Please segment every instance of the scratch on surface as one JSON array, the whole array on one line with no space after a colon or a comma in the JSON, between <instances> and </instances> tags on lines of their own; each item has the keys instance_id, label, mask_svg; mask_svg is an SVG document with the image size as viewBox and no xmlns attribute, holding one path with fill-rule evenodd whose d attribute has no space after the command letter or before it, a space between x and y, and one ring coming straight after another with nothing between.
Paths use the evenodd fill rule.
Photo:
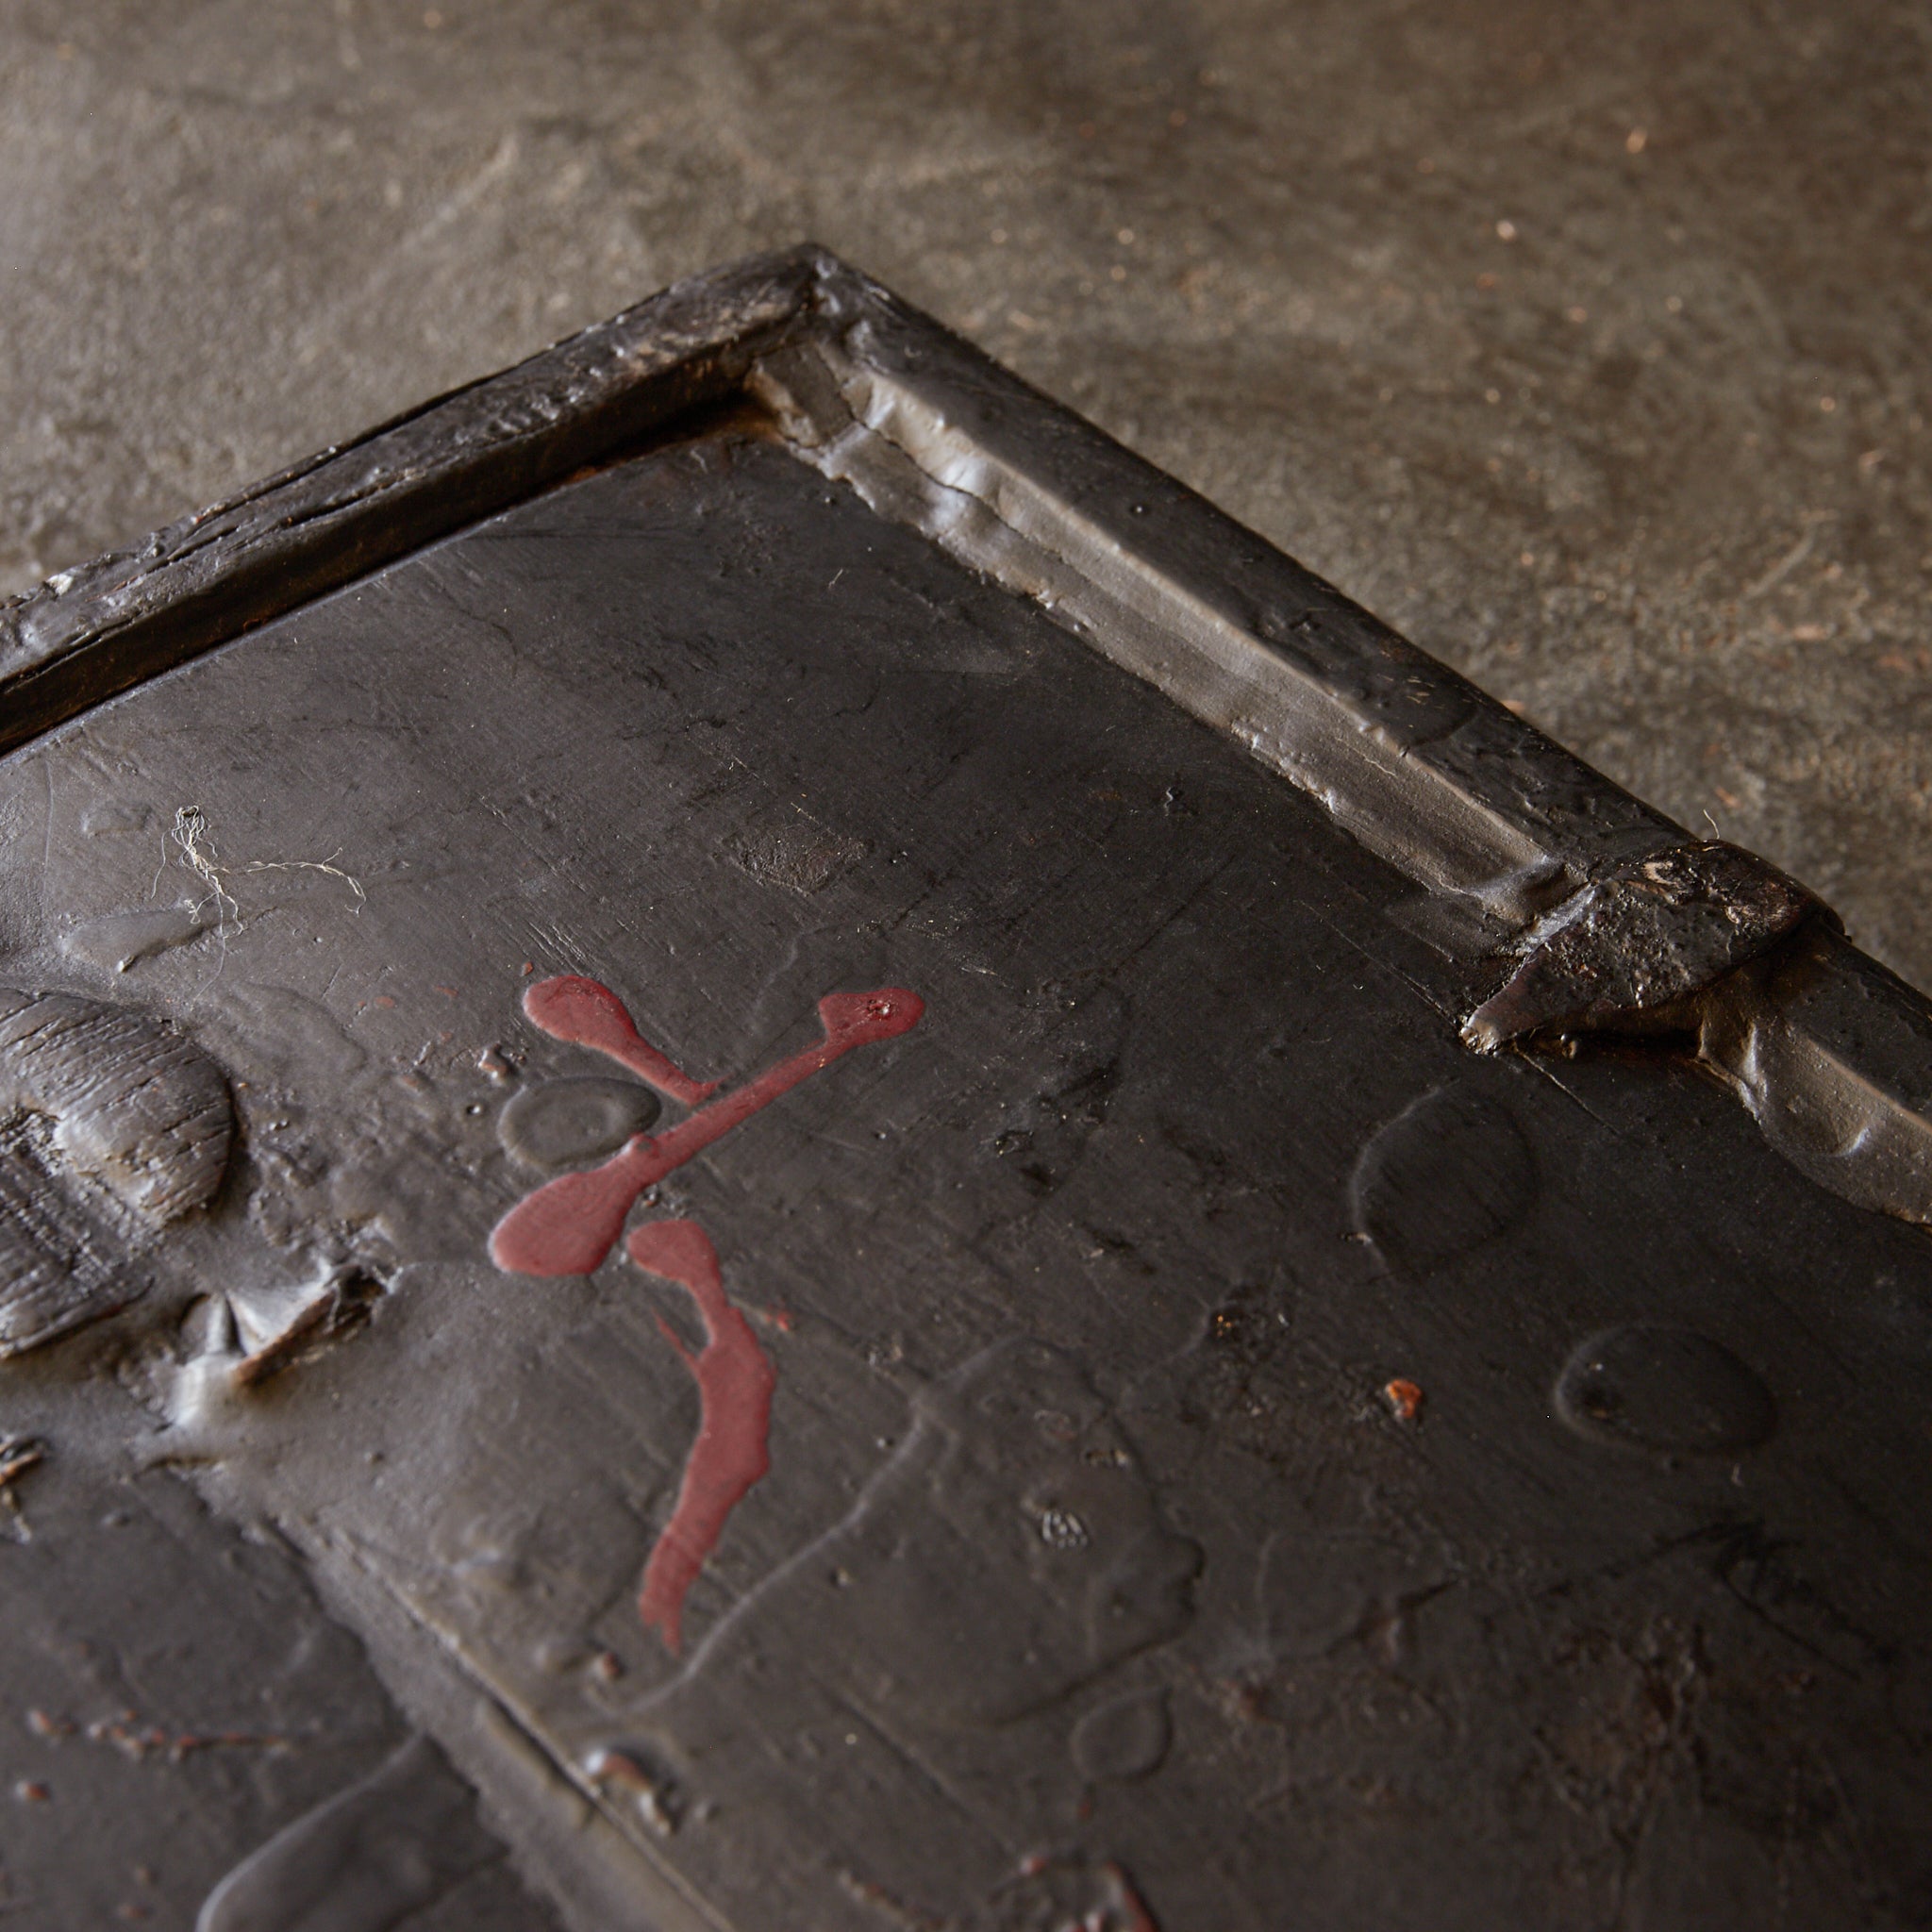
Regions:
<instances>
[{"instance_id":1,"label":"scratch on surface","mask_svg":"<svg viewBox=\"0 0 1932 1932\"><path fill-rule=\"evenodd\" d=\"M530 921L525 923L525 930L541 948L545 949L559 957L581 973L588 973L590 961L588 952L558 918L544 924Z\"/></svg>"},{"instance_id":2,"label":"scratch on surface","mask_svg":"<svg viewBox=\"0 0 1932 1932\"><path fill-rule=\"evenodd\" d=\"M519 142L515 133L506 134L491 156L467 180L461 183L418 224L411 240L420 244L466 214L486 192L513 170L519 158Z\"/></svg>"},{"instance_id":3,"label":"scratch on surface","mask_svg":"<svg viewBox=\"0 0 1932 1932\"><path fill-rule=\"evenodd\" d=\"M1516 1057L1533 1071L1550 1081L1586 1114L1621 1141L1628 1137L1615 1123L1594 1108L1558 1076L1548 1063L1546 1056L1518 1049Z\"/></svg>"},{"instance_id":4,"label":"scratch on surface","mask_svg":"<svg viewBox=\"0 0 1932 1932\"><path fill-rule=\"evenodd\" d=\"M1304 899L1298 899L1296 903L1337 939L1341 940L1360 957L1371 970L1390 974L1398 979L1424 1005L1439 1014L1454 1022L1457 1016L1451 1006L1447 1005L1425 985L1392 960L1376 957L1317 907Z\"/></svg>"},{"instance_id":5,"label":"scratch on surface","mask_svg":"<svg viewBox=\"0 0 1932 1932\"><path fill-rule=\"evenodd\" d=\"M1818 525L1814 520L1789 552L1738 595L1740 604L1754 601L1767 593L1780 583L1808 557L1814 545Z\"/></svg>"}]
</instances>

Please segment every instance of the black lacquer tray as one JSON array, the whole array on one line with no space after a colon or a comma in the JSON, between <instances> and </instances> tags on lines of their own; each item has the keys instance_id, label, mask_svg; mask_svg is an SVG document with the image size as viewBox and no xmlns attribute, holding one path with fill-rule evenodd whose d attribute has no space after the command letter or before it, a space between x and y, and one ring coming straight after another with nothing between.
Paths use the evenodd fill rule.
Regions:
<instances>
[{"instance_id":1,"label":"black lacquer tray","mask_svg":"<svg viewBox=\"0 0 1932 1932\"><path fill-rule=\"evenodd\" d=\"M0 1499L8 1924L270 1928L1027 1928L1032 1932L1907 1925L1931 1924L1932 1016L1798 884L1646 808L1217 511L824 254L806 250L706 276L0 610Z\"/></svg>"}]
</instances>

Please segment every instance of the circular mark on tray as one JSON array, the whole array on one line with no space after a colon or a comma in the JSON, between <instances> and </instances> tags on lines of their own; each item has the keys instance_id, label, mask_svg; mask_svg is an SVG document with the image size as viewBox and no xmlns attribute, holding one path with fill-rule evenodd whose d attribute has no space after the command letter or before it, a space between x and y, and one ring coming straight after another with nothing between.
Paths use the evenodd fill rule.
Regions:
<instances>
[{"instance_id":1,"label":"circular mark on tray","mask_svg":"<svg viewBox=\"0 0 1932 1932\"><path fill-rule=\"evenodd\" d=\"M516 1159L537 1168L562 1168L591 1161L616 1151L635 1135L649 1130L662 1110L658 1096L643 1084L613 1077L592 1075L553 1080L523 1090L508 1101L499 1116L498 1130L503 1147Z\"/></svg>"},{"instance_id":2,"label":"circular mark on tray","mask_svg":"<svg viewBox=\"0 0 1932 1932\"><path fill-rule=\"evenodd\" d=\"M1764 1441L1776 1428L1776 1405L1761 1379L1731 1351L1691 1331L1672 1326L1635 1324L1595 1334L1574 1353L1556 1385L1557 1411L1572 1427L1594 1440L1672 1451L1711 1453L1738 1452Z\"/></svg>"},{"instance_id":3,"label":"circular mark on tray","mask_svg":"<svg viewBox=\"0 0 1932 1932\"><path fill-rule=\"evenodd\" d=\"M1351 1181L1351 1203L1357 1230L1370 1237L1394 1268L1408 1274L1425 1273L1507 1231L1524 1218L1536 1196L1536 1173L1528 1145L1510 1113L1488 1098L1438 1090L1424 1095L1369 1139L1358 1158Z\"/></svg>"},{"instance_id":4,"label":"circular mark on tray","mask_svg":"<svg viewBox=\"0 0 1932 1932\"><path fill-rule=\"evenodd\" d=\"M1126 1781L1145 1776L1158 1767L1169 1751L1172 1734L1170 1715L1164 1691L1133 1692L1102 1705L1088 1713L1077 1724L1071 1744L1077 1768L1089 1781Z\"/></svg>"}]
</instances>

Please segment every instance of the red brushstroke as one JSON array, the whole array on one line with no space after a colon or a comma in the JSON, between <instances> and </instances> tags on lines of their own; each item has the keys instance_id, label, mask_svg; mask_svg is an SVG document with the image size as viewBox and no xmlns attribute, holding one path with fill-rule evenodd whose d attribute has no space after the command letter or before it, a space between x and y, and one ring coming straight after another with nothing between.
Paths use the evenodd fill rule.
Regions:
<instances>
[{"instance_id":1,"label":"red brushstroke","mask_svg":"<svg viewBox=\"0 0 1932 1932\"><path fill-rule=\"evenodd\" d=\"M535 983L525 991L523 1005L526 1016L544 1032L561 1041L591 1048L612 1058L671 1099L686 1107L695 1107L714 1091L719 1082L698 1083L639 1034L627 1009L615 993L598 981L580 975L558 975Z\"/></svg>"},{"instance_id":2,"label":"red brushstroke","mask_svg":"<svg viewBox=\"0 0 1932 1932\"><path fill-rule=\"evenodd\" d=\"M768 1434L774 1374L750 1325L725 1296L715 1248L694 1222L649 1224L632 1233L627 1250L639 1266L686 1288L705 1326L705 1344L694 1355L661 1319L659 1325L699 1385L702 1423L685 1467L675 1508L648 1558L639 1604L643 1623L678 1652L683 1601L719 1539L731 1511L769 1469ZM908 1032L924 1015L924 1001L908 989L889 988L867 993L828 995L818 1003L823 1040L698 1110L660 1136L638 1135L599 1168L560 1176L525 1197L500 1220L490 1240L491 1258L503 1270L549 1276L591 1274L608 1258L639 1195L775 1099L850 1051ZM527 989L525 1013L546 1033L611 1056L674 1100L691 1107L712 1095L717 1083L695 1083L640 1036L625 1007L607 987L587 977L565 974ZM773 1319L789 1329L790 1316L781 1311Z\"/></svg>"},{"instance_id":3,"label":"red brushstroke","mask_svg":"<svg viewBox=\"0 0 1932 1932\"><path fill-rule=\"evenodd\" d=\"M680 1649L681 1610L687 1593L715 1546L730 1512L769 1469L768 1436L774 1374L750 1325L725 1296L717 1252L703 1229L689 1220L647 1224L632 1232L625 1246L632 1259L648 1272L679 1284L692 1296L705 1329L705 1344L695 1356L661 1319L659 1325L698 1383L702 1422L685 1468L675 1506L647 1561L639 1606L645 1628L658 1628L672 1654Z\"/></svg>"},{"instance_id":4,"label":"red brushstroke","mask_svg":"<svg viewBox=\"0 0 1932 1932\"><path fill-rule=\"evenodd\" d=\"M924 1011L923 1000L909 990L891 988L865 993L828 995L817 1004L824 1039L722 1097L659 1136L638 1135L599 1168L559 1176L525 1196L498 1222L489 1243L492 1261L506 1271L550 1276L591 1274L608 1256L638 1196L785 1092L856 1048L901 1035L916 1025ZM628 1029L630 1022L613 996L607 995Z\"/></svg>"}]
</instances>

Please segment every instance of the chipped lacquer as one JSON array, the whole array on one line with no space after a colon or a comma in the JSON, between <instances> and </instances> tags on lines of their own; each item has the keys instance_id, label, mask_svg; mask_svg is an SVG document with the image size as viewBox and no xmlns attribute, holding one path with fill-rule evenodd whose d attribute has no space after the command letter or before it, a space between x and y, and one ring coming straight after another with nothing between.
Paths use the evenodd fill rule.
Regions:
<instances>
[{"instance_id":1,"label":"chipped lacquer","mask_svg":"<svg viewBox=\"0 0 1932 1932\"><path fill-rule=\"evenodd\" d=\"M8 1566L6 1913L58 1927L149 1918L211 1932L943 1928L948 1932L1912 1925L1932 1893L1932 1016L1793 881L1631 799L1257 540L834 260L809 249L708 276L50 585L0 612L0 1562Z\"/></svg>"}]
</instances>

